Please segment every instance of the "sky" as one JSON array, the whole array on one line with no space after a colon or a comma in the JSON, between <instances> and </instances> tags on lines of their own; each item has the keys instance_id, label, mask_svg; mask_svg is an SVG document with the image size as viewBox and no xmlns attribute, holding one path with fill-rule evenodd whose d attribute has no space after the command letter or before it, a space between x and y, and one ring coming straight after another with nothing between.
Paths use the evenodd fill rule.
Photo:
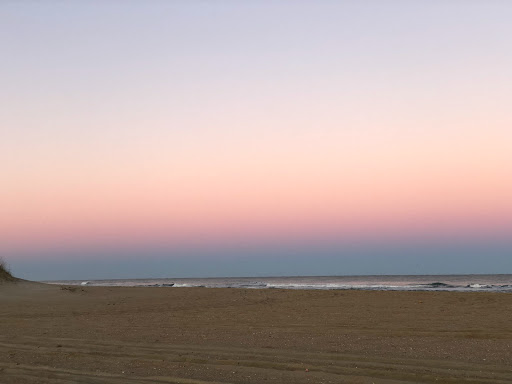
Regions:
<instances>
[{"instance_id":1,"label":"sky","mask_svg":"<svg viewBox=\"0 0 512 384\"><path fill-rule=\"evenodd\" d=\"M512 273L512 22L512 3L507 1L195 1L3 1L0 5L0 254L18 276L35 280L155 277L388 274Z\"/></svg>"}]
</instances>

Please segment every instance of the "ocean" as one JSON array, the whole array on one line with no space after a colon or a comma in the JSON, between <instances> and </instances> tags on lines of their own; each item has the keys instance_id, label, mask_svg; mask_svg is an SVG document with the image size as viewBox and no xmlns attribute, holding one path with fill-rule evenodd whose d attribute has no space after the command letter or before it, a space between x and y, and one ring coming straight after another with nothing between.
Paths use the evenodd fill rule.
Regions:
<instances>
[{"instance_id":1,"label":"ocean","mask_svg":"<svg viewBox=\"0 0 512 384\"><path fill-rule=\"evenodd\" d=\"M182 287L229 288L264 289L340 290L376 290L421 291L506 292L512 292L512 274L501 274L485 275L384 275L362 276L306 276L284 277L234 277L212 278L170 278L134 279L90 280L86 281L78 280L44 281L45 283L69 285L142 287L163 287L176 289Z\"/></svg>"}]
</instances>

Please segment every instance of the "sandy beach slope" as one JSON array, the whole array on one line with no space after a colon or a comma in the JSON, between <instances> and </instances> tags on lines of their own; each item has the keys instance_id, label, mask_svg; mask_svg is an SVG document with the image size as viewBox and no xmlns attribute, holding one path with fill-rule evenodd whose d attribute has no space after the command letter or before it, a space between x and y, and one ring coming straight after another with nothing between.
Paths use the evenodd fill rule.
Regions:
<instances>
[{"instance_id":1,"label":"sandy beach slope","mask_svg":"<svg viewBox=\"0 0 512 384\"><path fill-rule=\"evenodd\" d=\"M387 383L512 383L512 295L495 293L337 291L246 290L242 289L65 287L24 282L0 284L0 383L294 383Z\"/></svg>"}]
</instances>

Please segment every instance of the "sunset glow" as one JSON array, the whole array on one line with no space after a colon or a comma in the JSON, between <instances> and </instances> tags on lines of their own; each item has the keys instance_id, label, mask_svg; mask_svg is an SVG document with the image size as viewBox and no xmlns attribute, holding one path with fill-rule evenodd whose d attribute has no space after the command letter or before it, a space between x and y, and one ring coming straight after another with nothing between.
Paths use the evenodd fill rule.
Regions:
<instances>
[{"instance_id":1,"label":"sunset glow","mask_svg":"<svg viewBox=\"0 0 512 384\"><path fill-rule=\"evenodd\" d=\"M400 13L389 7L379 19L377 9L345 2L313 6L314 2L299 3L293 10L268 2L260 6L229 3L196 5L178 2L174 6L128 5L114 19L109 5L76 4L72 9L56 2L54 12L33 5L29 10L15 4L2 4L1 37L6 59L0 65L2 83L0 224L1 254L27 260L40 258L41 250L159 246L169 249L188 246L221 247L233 244L313 243L398 242L413 239L471 239L507 241L512 231L512 58L510 46L512 7L502 2L464 8L446 5L421 6L400 2ZM415 25L414 17L419 11L433 24ZM30 23L28 32L16 23ZM8 41L15 32L19 42Z\"/></svg>"}]
</instances>

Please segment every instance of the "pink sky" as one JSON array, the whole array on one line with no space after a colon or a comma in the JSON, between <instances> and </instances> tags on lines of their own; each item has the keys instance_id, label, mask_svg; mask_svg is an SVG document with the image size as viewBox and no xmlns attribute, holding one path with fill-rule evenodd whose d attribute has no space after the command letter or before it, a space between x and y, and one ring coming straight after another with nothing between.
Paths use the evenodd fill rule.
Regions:
<instances>
[{"instance_id":1,"label":"pink sky","mask_svg":"<svg viewBox=\"0 0 512 384\"><path fill-rule=\"evenodd\" d=\"M368 9L346 4L342 6L285 8L243 10L241 6L223 4L216 9L218 20L205 17L211 8L179 6L180 22L174 12L149 7L139 20L137 9L125 8L119 17L83 5L63 10L64 16L36 7L26 10L8 6L11 21L0 19L3 36L16 36L17 41L5 41L8 60L0 64L6 93L0 132L1 187L0 192L0 231L3 250L22 251L65 246L155 244L226 244L239 241L259 243L300 239L349 241L353 239L455 237L507 238L512 228L512 95L509 7L480 8L404 6L384 10L384 19L368 17ZM30 33L19 29L20 19L30 25ZM311 22L307 33L304 20Z\"/></svg>"}]
</instances>

